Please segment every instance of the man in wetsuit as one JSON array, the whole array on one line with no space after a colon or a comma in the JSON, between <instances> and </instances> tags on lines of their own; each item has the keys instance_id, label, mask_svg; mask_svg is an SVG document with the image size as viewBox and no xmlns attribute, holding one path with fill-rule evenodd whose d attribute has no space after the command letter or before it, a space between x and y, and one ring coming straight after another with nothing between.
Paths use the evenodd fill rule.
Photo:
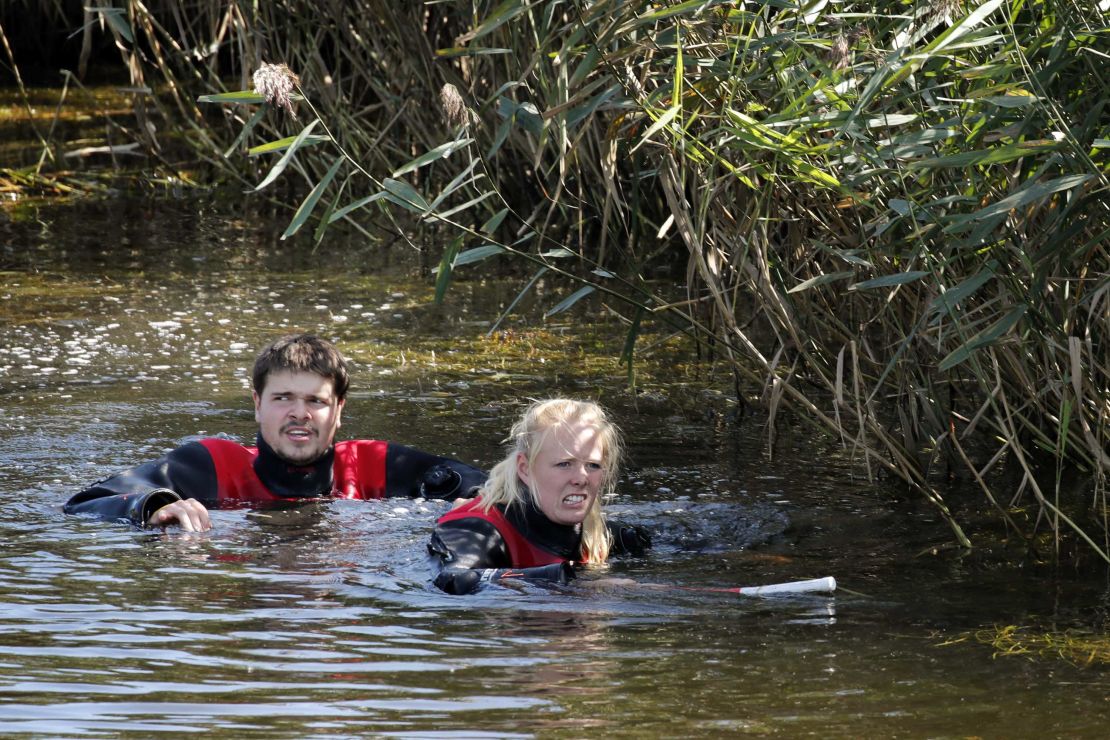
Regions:
<instances>
[{"instance_id":1,"label":"man in wetsuit","mask_svg":"<svg viewBox=\"0 0 1110 740\"><path fill-rule=\"evenodd\" d=\"M367 499L390 497L420 497L448 499L471 496L487 475L465 463L389 442L368 440L334 442L349 386L348 365L332 344L309 334L281 338L264 348L255 361L252 377L255 418L259 425L256 447L247 447L227 439L209 438L185 444L160 458L98 482L71 498L64 507L65 513L90 515L151 527L175 524L188 532L211 529L208 509L265 506L324 497Z\"/></svg>"}]
</instances>

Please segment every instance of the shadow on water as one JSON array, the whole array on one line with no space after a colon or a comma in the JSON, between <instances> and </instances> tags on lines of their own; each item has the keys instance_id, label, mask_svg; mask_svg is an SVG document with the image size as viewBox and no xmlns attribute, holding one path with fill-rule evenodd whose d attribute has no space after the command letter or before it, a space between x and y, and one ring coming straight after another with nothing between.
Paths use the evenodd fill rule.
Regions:
<instances>
[{"instance_id":1,"label":"shadow on water","mask_svg":"<svg viewBox=\"0 0 1110 740\"><path fill-rule=\"evenodd\" d=\"M0 473L5 505L0 523L0 725L5 736L158 737L202 732L215 737L607 737L747 735L846 737L1101 736L1107 718L1105 666L1047 656L996 658L975 634L1007 623L1104 634L1108 602L1105 582L1007 565L988 551L959 557L944 549L950 534L930 509L858 474L836 443L787 428L770 458L759 420L726 418L711 387L647 378L650 394L625 388L622 367L587 358L604 338L619 349L620 327L599 322L513 326L506 338L486 339L483 323L514 296L509 281L459 280L450 311L432 307L429 281L416 279L414 255L334 244L314 254L273 241L272 231L227 215L208 202L99 204L40 212L25 226L8 224L0 302ZM145 531L61 514L60 505L79 487L201 435L224 433L248 442L255 434L246 371L255 349L279 332L310 329L337 340L353 360L356 384L344 416L343 436L393 439L489 466L523 397L563 393L601 397L627 432L631 463L609 508L614 518L649 527L655 542L649 555L586 571L566 588L519 584L458 598L434 591L424 549L439 501L327 502L284 511L217 511L211 533ZM758 599L698 589L796 580L834 574L841 586L837 594Z\"/></svg>"}]
</instances>

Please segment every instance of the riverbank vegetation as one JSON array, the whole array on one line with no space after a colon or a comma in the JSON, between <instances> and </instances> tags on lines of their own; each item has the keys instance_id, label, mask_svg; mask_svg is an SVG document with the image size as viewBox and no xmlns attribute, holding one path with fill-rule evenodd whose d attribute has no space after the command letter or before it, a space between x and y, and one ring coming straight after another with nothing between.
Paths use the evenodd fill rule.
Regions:
<instances>
[{"instance_id":1,"label":"riverbank vegetation","mask_svg":"<svg viewBox=\"0 0 1110 740\"><path fill-rule=\"evenodd\" d=\"M1036 0L852 3L826 0L457 2L402 3L281 0L260 4L119 0L86 10L85 36L117 46L135 89L136 141L156 151L170 123L199 157L257 192L285 186L291 214L287 236L311 246L339 224L370 233L385 223L419 249L439 249L436 299L450 302L450 283L516 268L522 296L539 284L562 288L547 315L571 309L616 311L627 326L623 354L633 383L638 338L650 322L691 335L705 356L730 367L740 404L765 416L772 453L777 422L785 412L836 435L870 474L892 474L933 503L964 547L972 544L943 496L952 476L971 479L1017 540L1084 544L1110 561L1106 493L1110 461L1110 280L1107 152L1110 146L1107 4ZM1065 484L1077 471L1092 484L1073 497ZM681 286L681 297L659 286L663 277Z\"/></svg>"}]
</instances>

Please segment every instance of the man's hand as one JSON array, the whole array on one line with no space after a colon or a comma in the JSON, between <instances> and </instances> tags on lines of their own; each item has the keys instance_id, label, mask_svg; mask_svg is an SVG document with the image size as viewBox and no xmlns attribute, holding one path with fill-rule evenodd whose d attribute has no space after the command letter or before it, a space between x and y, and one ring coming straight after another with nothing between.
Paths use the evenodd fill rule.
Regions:
<instances>
[{"instance_id":1,"label":"man's hand","mask_svg":"<svg viewBox=\"0 0 1110 740\"><path fill-rule=\"evenodd\" d=\"M173 524L179 525L184 531L193 532L207 531L212 528L208 511L197 499L183 499L169 504L158 509L148 518L146 525L150 527L163 527Z\"/></svg>"}]
</instances>

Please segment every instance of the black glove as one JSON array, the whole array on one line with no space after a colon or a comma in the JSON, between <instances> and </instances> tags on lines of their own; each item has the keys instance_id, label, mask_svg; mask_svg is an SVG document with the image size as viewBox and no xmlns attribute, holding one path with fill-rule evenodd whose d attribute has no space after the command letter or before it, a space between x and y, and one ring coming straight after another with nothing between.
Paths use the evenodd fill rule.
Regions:
<instances>
[{"instance_id":1,"label":"black glove","mask_svg":"<svg viewBox=\"0 0 1110 740\"><path fill-rule=\"evenodd\" d=\"M444 499L453 498L458 495L462 479L461 474L446 464L439 464L427 469L422 477L419 489L419 496L428 499Z\"/></svg>"},{"instance_id":2,"label":"black glove","mask_svg":"<svg viewBox=\"0 0 1110 740\"><path fill-rule=\"evenodd\" d=\"M651 547L652 542L649 532L644 528L636 525L626 526L613 524L610 528L613 541L612 552L616 554L625 554L638 557L643 555L645 551Z\"/></svg>"},{"instance_id":3,"label":"black glove","mask_svg":"<svg viewBox=\"0 0 1110 740\"><path fill-rule=\"evenodd\" d=\"M497 580L502 580L516 578L532 581L544 581L553 582L561 585L565 585L575 578L575 568L573 563L568 560L543 566L537 566L519 569L505 569L497 570Z\"/></svg>"},{"instance_id":4,"label":"black glove","mask_svg":"<svg viewBox=\"0 0 1110 740\"><path fill-rule=\"evenodd\" d=\"M485 583L514 579L549 582L565 585L575 577L574 564L568 561L542 566L518 569L491 569L443 570L435 577L434 585L448 594L461 595L475 592Z\"/></svg>"}]
</instances>

